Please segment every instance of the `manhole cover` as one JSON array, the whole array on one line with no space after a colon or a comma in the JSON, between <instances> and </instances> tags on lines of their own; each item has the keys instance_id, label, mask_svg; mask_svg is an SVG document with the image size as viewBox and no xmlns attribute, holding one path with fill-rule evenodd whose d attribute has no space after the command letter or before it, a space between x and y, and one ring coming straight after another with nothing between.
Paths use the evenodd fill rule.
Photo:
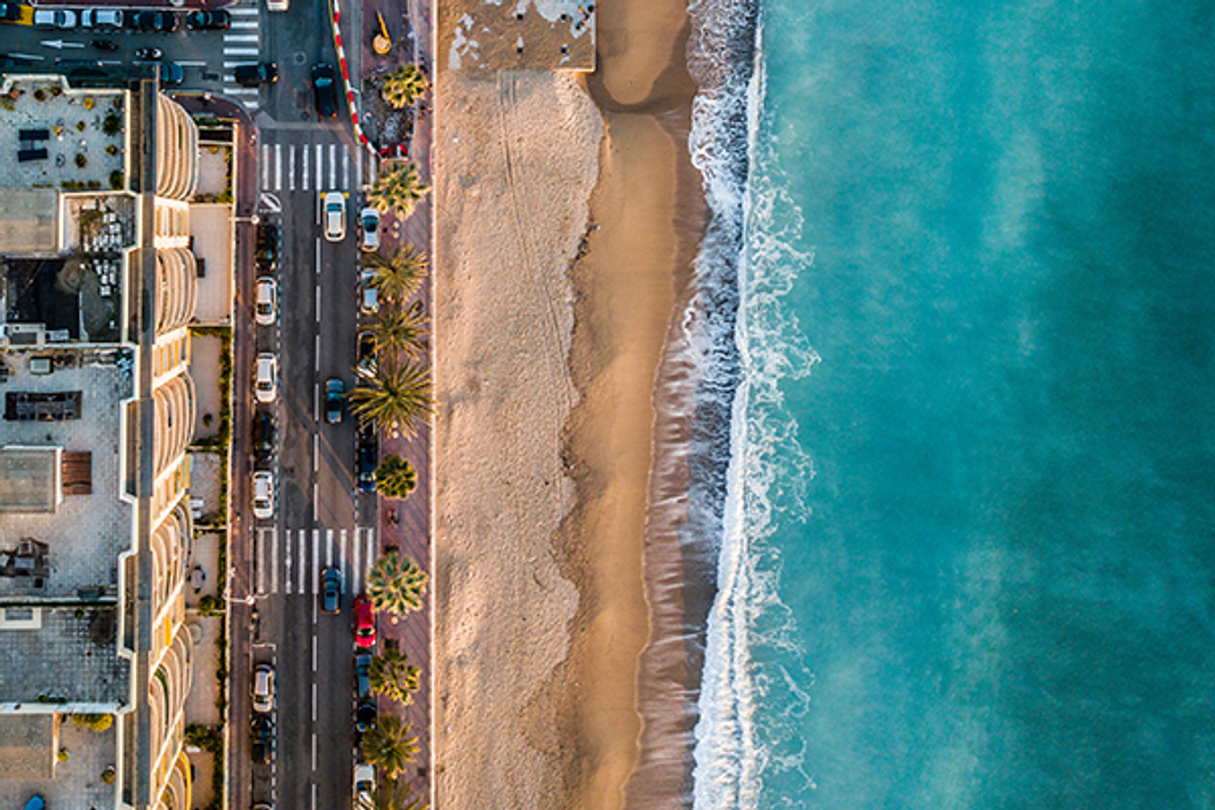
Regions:
<instances>
[{"instance_id":1,"label":"manhole cover","mask_svg":"<svg viewBox=\"0 0 1215 810\"><path fill-rule=\"evenodd\" d=\"M292 56L293 63L297 65L301 65L305 63L306 59L306 54L303 52L297 52Z\"/></svg>"}]
</instances>

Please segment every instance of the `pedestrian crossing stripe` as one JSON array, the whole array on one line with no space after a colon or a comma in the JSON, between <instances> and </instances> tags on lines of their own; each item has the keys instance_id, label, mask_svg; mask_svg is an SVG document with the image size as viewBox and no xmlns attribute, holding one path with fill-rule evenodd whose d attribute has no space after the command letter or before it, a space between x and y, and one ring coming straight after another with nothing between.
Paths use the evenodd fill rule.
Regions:
<instances>
[{"instance_id":1,"label":"pedestrian crossing stripe","mask_svg":"<svg viewBox=\"0 0 1215 810\"><path fill-rule=\"evenodd\" d=\"M336 563L343 576L343 586L346 593L361 593L365 586L367 569L374 563L378 552L374 528L358 527L354 529L310 529L288 530L280 534L278 527L257 527L255 539L253 579L257 596L278 595L318 595L322 572Z\"/></svg>"},{"instance_id":2,"label":"pedestrian crossing stripe","mask_svg":"<svg viewBox=\"0 0 1215 810\"><path fill-rule=\"evenodd\" d=\"M363 154L347 145L332 142L321 144L285 144L260 143L258 156L261 163L261 191L279 192L343 190L349 192L361 184Z\"/></svg>"}]
</instances>

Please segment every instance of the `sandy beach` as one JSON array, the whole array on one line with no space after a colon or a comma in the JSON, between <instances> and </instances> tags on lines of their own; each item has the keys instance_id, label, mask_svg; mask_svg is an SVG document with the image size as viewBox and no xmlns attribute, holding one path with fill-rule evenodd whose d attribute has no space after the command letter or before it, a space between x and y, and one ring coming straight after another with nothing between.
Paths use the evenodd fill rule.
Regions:
<instances>
[{"instance_id":1,"label":"sandy beach","mask_svg":"<svg viewBox=\"0 0 1215 810\"><path fill-rule=\"evenodd\" d=\"M685 139L693 87L683 64L686 16L680 1L629 0L599 7L598 72L580 79L568 74L518 71L488 75L438 69L435 146L436 474L435 801L438 808L623 808L626 785L639 762L643 732L638 693L638 661L650 633L644 560L655 423L654 396L664 345L701 229L698 177L688 161Z\"/></svg>"}]
</instances>

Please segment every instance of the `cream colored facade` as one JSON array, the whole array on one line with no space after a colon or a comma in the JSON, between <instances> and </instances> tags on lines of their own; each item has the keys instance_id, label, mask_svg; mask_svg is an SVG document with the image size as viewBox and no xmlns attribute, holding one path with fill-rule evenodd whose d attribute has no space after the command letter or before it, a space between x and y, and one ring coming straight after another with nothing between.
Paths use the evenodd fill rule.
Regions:
<instances>
[{"instance_id":1,"label":"cream colored facade","mask_svg":"<svg viewBox=\"0 0 1215 810\"><path fill-rule=\"evenodd\" d=\"M198 298L196 260L189 247L189 204L198 184L198 129L186 111L148 80L134 80L122 91L127 130L155 134L154 158L128 142L127 189L112 194L135 212L134 242L123 249L122 277L123 323L121 339L110 346L55 345L55 357L78 354L73 363L87 387L89 364L121 355L131 358L128 394L107 404L86 400L83 418L94 419L94 409L108 407L121 416L106 445L119 448L116 496L104 506L127 521L130 534L115 541L117 553L108 558L117 593L55 580L69 569L66 548L53 546L51 566L40 593L23 581L0 587L0 646L10 638L29 646L34 655L59 643L71 653L66 639L49 636L61 624L72 625L63 605L78 604L74 614L113 612L117 626L108 654L119 660L106 671L117 689L70 681L56 693L23 680L17 664L0 662L0 736L6 719L43 713L56 716L55 735L70 714L108 714L114 716L112 806L118 809L192 810L191 772L184 751L184 706L192 685L194 649L185 621L184 589L194 532L187 496L190 483L187 454L196 417L196 392L188 370L190 325ZM0 529L0 549L19 531L62 537L74 529L44 516L8 516ZM50 797L70 786L27 780L0 761L0 799L10 804L33 789ZM9 345L3 351L19 386L53 385L57 377L20 376L47 347ZM25 424L0 423L0 447L33 433ZM47 440L62 441L68 451L81 428L65 423L62 439L45 430ZM81 568L105 569L106 559L88 560L89 548L80 548ZM37 739L19 754L40 759ZM38 618L24 625L9 616ZM60 742L44 740L51 755ZM96 554L105 554L106 543L96 543ZM62 192L58 210L67 211ZM41 646L32 633L44 633Z\"/></svg>"}]
</instances>

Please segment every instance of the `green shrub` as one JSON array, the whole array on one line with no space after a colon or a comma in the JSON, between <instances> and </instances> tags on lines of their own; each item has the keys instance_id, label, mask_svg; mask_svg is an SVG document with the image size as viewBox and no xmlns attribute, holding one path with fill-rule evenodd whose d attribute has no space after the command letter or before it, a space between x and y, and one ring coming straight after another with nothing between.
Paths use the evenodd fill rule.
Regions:
<instances>
[{"instance_id":1,"label":"green shrub","mask_svg":"<svg viewBox=\"0 0 1215 810\"><path fill-rule=\"evenodd\" d=\"M113 725L113 716L110 714L72 714L72 722L79 727L88 729L99 733L107 730Z\"/></svg>"}]
</instances>

